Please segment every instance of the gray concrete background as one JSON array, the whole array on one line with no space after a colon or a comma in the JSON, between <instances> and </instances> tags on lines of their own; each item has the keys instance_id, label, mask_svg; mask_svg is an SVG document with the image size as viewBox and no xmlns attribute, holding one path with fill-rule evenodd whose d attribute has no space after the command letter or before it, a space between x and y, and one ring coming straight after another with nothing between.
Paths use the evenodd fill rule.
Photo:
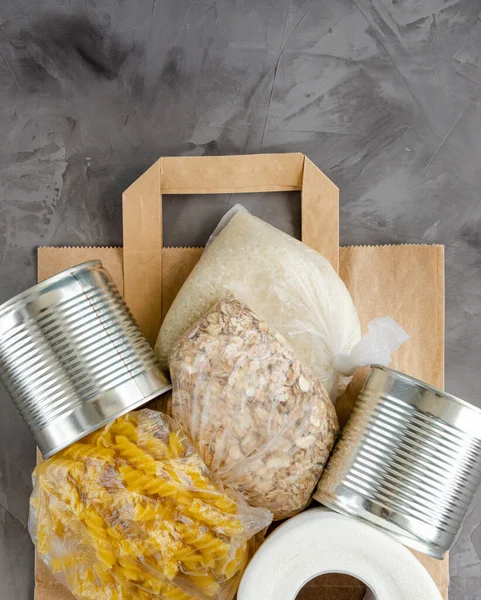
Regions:
<instances>
[{"instance_id":1,"label":"gray concrete background","mask_svg":"<svg viewBox=\"0 0 481 600\"><path fill-rule=\"evenodd\" d=\"M35 248L40 245L119 245L121 241L121 191L160 155L202 155L300 150L310 156L341 189L341 244L433 242L447 245L446 387L450 391L479 405L479 365L481 354L481 205L478 198L481 187L481 1L475 0L152 0L146 1L0 0L0 302L35 282ZM30 475L34 462L34 443L3 389L0 393L0 599L25 600L33 598L33 552L26 529ZM165 204L165 243L190 246L203 243L216 220L234 200L225 196L213 198L169 198ZM481 496L479 492L451 558L451 600L481 600ZM298 203L249 196L243 200L258 214L291 233L299 233Z\"/></svg>"}]
</instances>

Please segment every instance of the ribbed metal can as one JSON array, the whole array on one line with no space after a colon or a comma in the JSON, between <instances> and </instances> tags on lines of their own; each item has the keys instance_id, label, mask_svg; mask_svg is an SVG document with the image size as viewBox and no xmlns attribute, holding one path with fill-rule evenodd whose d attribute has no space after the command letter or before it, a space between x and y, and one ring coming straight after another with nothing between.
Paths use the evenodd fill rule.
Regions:
<instances>
[{"instance_id":1,"label":"ribbed metal can","mask_svg":"<svg viewBox=\"0 0 481 600\"><path fill-rule=\"evenodd\" d=\"M350 515L379 527L406 545L439 559L452 547L460 530L471 501L481 480L481 410L453 396L409 376L384 367L374 366L337 444L314 494L314 498L335 511Z\"/></svg>"},{"instance_id":2,"label":"ribbed metal can","mask_svg":"<svg viewBox=\"0 0 481 600\"><path fill-rule=\"evenodd\" d=\"M171 388L150 346L139 329L110 275L102 266L99 260L84 263L60 273L29 289L0 306L0 376L26 423L32 432L44 457L48 457L115 418L141 405Z\"/></svg>"}]
</instances>

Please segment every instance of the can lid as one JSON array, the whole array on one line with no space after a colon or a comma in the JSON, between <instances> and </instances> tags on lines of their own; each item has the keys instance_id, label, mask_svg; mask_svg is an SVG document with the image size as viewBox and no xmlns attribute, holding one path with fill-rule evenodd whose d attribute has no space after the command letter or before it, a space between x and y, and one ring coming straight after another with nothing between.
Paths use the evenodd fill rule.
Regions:
<instances>
[{"instance_id":1,"label":"can lid","mask_svg":"<svg viewBox=\"0 0 481 600\"><path fill-rule=\"evenodd\" d=\"M15 306L19 301L23 301L30 296L35 295L53 284L63 280L67 276L75 275L76 273L97 268L102 267L102 263L99 259L89 260L64 270L54 276L50 277L20 293L4 303L0 305L0 315Z\"/></svg>"}]
</instances>

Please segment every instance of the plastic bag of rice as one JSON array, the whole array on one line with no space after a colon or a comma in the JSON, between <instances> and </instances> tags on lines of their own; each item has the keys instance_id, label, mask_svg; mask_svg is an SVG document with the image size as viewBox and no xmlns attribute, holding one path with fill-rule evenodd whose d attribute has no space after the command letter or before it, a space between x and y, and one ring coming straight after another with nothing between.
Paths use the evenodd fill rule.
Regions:
<instances>
[{"instance_id":1,"label":"plastic bag of rice","mask_svg":"<svg viewBox=\"0 0 481 600\"><path fill-rule=\"evenodd\" d=\"M301 242L258 219L238 204L226 214L212 236L200 260L180 290L165 318L156 343L156 352L164 367L168 367L168 355L175 341L198 319L229 292L239 297L290 343L302 360L321 381L333 401L344 391L352 376L356 367L375 363L389 365L390 353L406 339L406 333L389 318L379 319L372 322L367 340L361 340L361 330L357 312L347 288L327 259Z\"/></svg>"}]
</instances>

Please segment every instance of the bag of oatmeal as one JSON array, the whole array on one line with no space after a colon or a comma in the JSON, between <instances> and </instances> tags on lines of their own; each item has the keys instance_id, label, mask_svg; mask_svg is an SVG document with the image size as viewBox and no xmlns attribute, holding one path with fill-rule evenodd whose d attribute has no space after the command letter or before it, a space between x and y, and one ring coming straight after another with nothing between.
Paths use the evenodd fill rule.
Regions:
<instances>
[{"instance_id":1,"label":"bag of oatmeal","mask_svg":"<svg viewBox=\"0 0 481 600\"><path fill-rule=\"evenodd\" d=\"M251 506L269 509L276 519L286 518L304 509L309 502L339 431L336 412L322 383L301 360L285 339L241 301L231 296L220 301L198 321L175 343L170 355L170 369L173 387L172 412L174 418L188 434L206 465L221 478L224 484L240 492Z\"/></svg>"}]
</instances>

